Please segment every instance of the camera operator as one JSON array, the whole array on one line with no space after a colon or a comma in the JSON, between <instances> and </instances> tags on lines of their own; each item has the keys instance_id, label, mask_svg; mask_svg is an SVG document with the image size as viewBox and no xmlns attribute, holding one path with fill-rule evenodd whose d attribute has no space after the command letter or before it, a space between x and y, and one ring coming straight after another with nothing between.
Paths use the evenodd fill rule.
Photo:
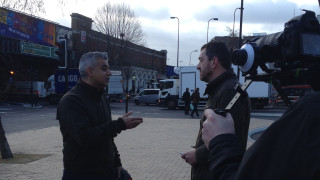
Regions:
<instances>
[{"instance_id":1,"label":"camera operator","mask_svg":"<svg viewBox=\"0 0 320 180\"><path fill-rule=\"evenodd\" d=\"M202 136L204 142L210 152L209 159L212 179L227 180L233 179L242 180L264 180L304 179L313 180L320 179L320 118L320 64L319 62L305 73L305 78L315 92L305 96L289 107L279 120L273 123L245 153L242 153L237 139L234 133L233 121L229 112L226 117L219 116L209 109L205 110L204 114L207 118L203 125Z\"/></svg>"}]
</instances>

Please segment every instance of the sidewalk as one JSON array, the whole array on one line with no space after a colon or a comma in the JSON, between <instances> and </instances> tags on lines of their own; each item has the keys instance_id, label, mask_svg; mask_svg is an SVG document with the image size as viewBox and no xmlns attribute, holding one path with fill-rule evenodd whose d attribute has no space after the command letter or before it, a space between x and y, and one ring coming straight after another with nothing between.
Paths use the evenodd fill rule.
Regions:
<instances>
[{"instance_id":1,"label":"sidewalk","mask_svg":"<svg viewBox=\"0 0 320 180\"><path fill-rule=\"evenodd\" d=\"M132 175L134 180L147 180L151 179L160 180L181 180L190 179L190 166L183 161L180 157L180 152L184 152L190 150L195 141L199 128L199 121L192 119L177 119L155 118L144 118L144 123L136 128L129 131L122 132L115 140L122 158L123 167L127 169ZM0 179L17 180L44 180L42 179L51 180L61 179L63 167L62 162L62 138L58 127L51 127L49 128L27 131L6 135L13 154L40 154L49 156L33 162L21 164L16 164L0 163ZM268 126L274 121L251 118L250 130ZM248 145L252 144L253 140L248 140ZM119 116L114 114L114 118Z\"/></svg>"},{"instance_id":2,"label":"sidewalk","mask_svg":"<svg viewBox=\"0 0 320 180\"><path fill-rule=\"evenodd\" d=\"M29 108L39 109L43 108L43 105L42 107L41 102L40 102L35 105L30 104L32 103L24 102L17 102L14 101L10 102L0 102L0 107L4 108L3 107L19 106Z\"/></svg>"}]
</instances>

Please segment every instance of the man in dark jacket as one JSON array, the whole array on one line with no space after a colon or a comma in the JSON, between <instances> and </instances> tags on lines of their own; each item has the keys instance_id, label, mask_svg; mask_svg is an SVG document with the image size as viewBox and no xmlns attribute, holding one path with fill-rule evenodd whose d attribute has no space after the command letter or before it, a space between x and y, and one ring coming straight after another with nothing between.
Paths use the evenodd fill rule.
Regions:
<instances>
[{"instance_id":1,"label":"man in dark jacket","mask_svg":"<svg viewBox=\"0 0 320 180\"><path fill-rule=\"evenodd\" d=\"M208 109L224 109L234 96L236 93L235 86L239 83L233 70L231 67L231 59L229 50L223 42L211 42L203 46L201 49L201 53L199 57L199 63L197 68L200 72L200 78L201 80L209 83L206 88L205 92L209 97L206 107ZM209 152L203 142L201 133L203 122L207 119L203 116L200 122L200 128L196 142L195 149L194 149L181 155L183 159L192 166L191 173L191 180L206 180L211 179L209 171L209 164L208 160ZM230 111L234 120L235 132L241 145L241 148L244 152L246 148L248 131L250 119L250 102L248 96L241 96Z\"/></svg>"},{"instance_id":2,"label":"man in dark jacket","mask_svg":"<svg viewBox=\"0 0 320 180\"><path fill-rule=\"evenodd\" d=\"M191 97L193 108L191 113L191 117L193 118L193 114L196 113L197 117L199 116L197 107L200 99L199 88L196 88L195 92L192 93Z\"/></svg>"},{"instance_id":3,"label":"man in dark jacket","mask_svg":"<svg viewBox=\"0 0 320 180\"><path fill-rule=\"evenodd\" d=\"M104 89L107 85L111 74L107 58L106 53L94 52L83 54L80 60L79 65L79 70L81 78L80 82L67 93L61 100L57 108L57 118L60 124L60 128L63 138L63 156L64 168L63 179L68 180L79 179L83 180L92 179L108 179L113 180L118 179L122 167L119 154L113 138L123 130L130 129L135 127L142 123L142 118L133 118L129 117L132 112L126 114L114 121L111 118L111 112L104 94Z\"/></svg>"},{"instance_id":4,"label":"man in dark jacket","mask_svg":"<svg viewBox=\"0 0 320 180\"><path fill-rule=\"evenodd\" d=\"M186 88L186 90L183 94L182 100L185 102L185 114L188 114L189 113L191 98L190 100L190 95L189 88Z\"/></svg>"},{"instance_id":5,"label":"man in dark jacket","mask_svg":"<svg viewBox=\"0 0 320 180\"><path fill-rule=\"evenodd\" d=\"M266 130L263 133L255 143L243 154L238 143L237 138L234 134L233 117L229 114L225 117L220 116L209 110L204 112L207 119L203 126L202 137L206 145L210 150L209 160L210 164L210 171L214 180L282 180L286 179L295 180L305 179L312 180L316 180L320 179L320 155L319 157L320 148L320 63L316 66L312 66L311 70L307 73L306 78L315 92L303 97L288 108L284 114Z\"/></svg>"}]
</instances>

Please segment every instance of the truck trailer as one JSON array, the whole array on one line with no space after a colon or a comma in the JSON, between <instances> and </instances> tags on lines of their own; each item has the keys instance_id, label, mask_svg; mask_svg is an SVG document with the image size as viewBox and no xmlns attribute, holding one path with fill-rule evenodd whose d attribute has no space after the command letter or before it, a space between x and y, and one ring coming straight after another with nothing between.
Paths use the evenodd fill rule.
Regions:
<instances>
[{"instance_id":1,"label":"truck trailer","mask_svg":"<svg viewBox=\"0 0 320 180\"><path fill-rule=\"evenodd\" d=\"M123 100L124 96L123 78L122 73L121 71L112 70L111 72L112 74L110 77L109 82L107 87L107 91L109 98L110 102L120 102Z\"/></svg>"},{"instance_id":2,"label":"truck trailer","mask_svg":"<svg viewBox=\"0 0 320 180\"><path fill-rule=\"evenodd\" d=\"M47 97L49 102L54 103L54 104L58 103L64 94L77 84L78 80L80 80L80 76L79 71L78 69L68 69L67 71L64 69L58 69L55 73L55 74L49 77L48 80L48 95ZM66 73L68 78L68 83L66 83ZM68 85L68 89L67 87Z\"/></svg>"},{"instance_id":3,"label":"truck trailer","mask_svg":"<svg viewBox=\"0 0 320 180\"><path fill-rule=\"evenodd\" d=\"M182 97L184 92L188 87L191 95L194 92L196 88L199 88L200 97L199 106L203 106L206 104L208 97L207 95L203 95L206 88L206 83L200 80L200 74L198 70L197 71L196 66L183 66L181 67L176 67L175 69L175 73L179 75L179 79L170 79L160 80L159 82L159 86L161 91L160 98L160 106L165 106L169 108L167 109L176 109L176 107L183 108L185 105L184 101L182 101Z\"/></svg>"},{"instance_id":4,"label":"truck trailer","mask_svg":"<svg viewBox=\"0 0 320 180\"><path fill-rule=\"evenodd\" d=\"M252 109L261 109L270 104L270 102L274 100L274 92L275 92L273 87L272 84L265 82L261 82L253 81L250 85L247 90L246 90L249 96L251 104ZM240 75L239 79L239 83L244 84L246 79L245 76ZM232 65L234 71L237 71L237 66ZM258 69L258 73L263 73L261 69L259 67Z\"/></svg>"},{"instance_id":5,"label":"truck trailer","mask_svg":"<svg viewBox=\"0 0 320 180\"><path fill-rule=\"evenodd\" d=\"M10 96L10 98L17 99L27 99L40 98L44 98L47 96L47 92L45 86L45 82L39 81L13 81L12 89L9 93L8 96Z\"/></svg>"},{"instance_id":6,"label":"truck trailer","mask_svg":"<svg viewBox=\"0 0 320 180\"><path fill-rule=\"evenodd\" d=\"M175 68L175 72L179 75L179 79L170 79L160 80L159 84L161 92L160 99L160 106L165 106L169 109L174 109L177 107L181 108L185 106L182 100L182 96L186 88L189 88L191 95L197 87L199 89L200 95L200 99L199 106L204 106L207 101L208 97L203 95L206 88L206 83L200 80L199 72L196 68L196 66L184 66L182 67ZM269 83L263 82L259 82L253 81L247 90L251 103L251 107L254 109L260 109L264 107L269 105L272 100L274 100L273 91L274 93L273 86ZM239 82L244 85L245 80L245 76L240 76ZM238 68L233 65L234 72ZM260 69L259 72L263 72Z\"/></svg>"},{"instance_id":7,"label":"truck trailer","mask_svg":"<svg viewBox=\"0 0 320 180\"><path fill-rule=\"evenodd\" d=\"M75 86L80 79L79 69L68 69L67 71L64 69L60 69L56 71L54 75L53 75L48 78L47 87L47 97L50 103L58 103L62 96L73 87ZM106 88L109 100L112 101L116 101L118 102L122 100L123 96L123 82L121 71L111 71L112 75L110 77L108 86ZM68 78L68 83L66 83L66 73Z\"/></svg>"}]
</instances>

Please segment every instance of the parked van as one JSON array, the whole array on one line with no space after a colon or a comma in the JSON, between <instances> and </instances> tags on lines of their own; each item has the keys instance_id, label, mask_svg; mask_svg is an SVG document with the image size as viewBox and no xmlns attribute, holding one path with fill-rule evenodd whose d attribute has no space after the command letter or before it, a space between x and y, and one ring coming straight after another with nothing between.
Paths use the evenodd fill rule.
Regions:
<instances>
[{"instance_id":1,"label":"parked van","mask_svg":"<svg viewBox=\"0 0 320 180\"><path fill-rule=\"evenodd\" d=\"M142 103L147 104L145 105L154 104L159 105L160 95L160 89L145 89L142 91L135 97L134 102L137 106L138 105Z\"/></svg>"}]
</instances>

